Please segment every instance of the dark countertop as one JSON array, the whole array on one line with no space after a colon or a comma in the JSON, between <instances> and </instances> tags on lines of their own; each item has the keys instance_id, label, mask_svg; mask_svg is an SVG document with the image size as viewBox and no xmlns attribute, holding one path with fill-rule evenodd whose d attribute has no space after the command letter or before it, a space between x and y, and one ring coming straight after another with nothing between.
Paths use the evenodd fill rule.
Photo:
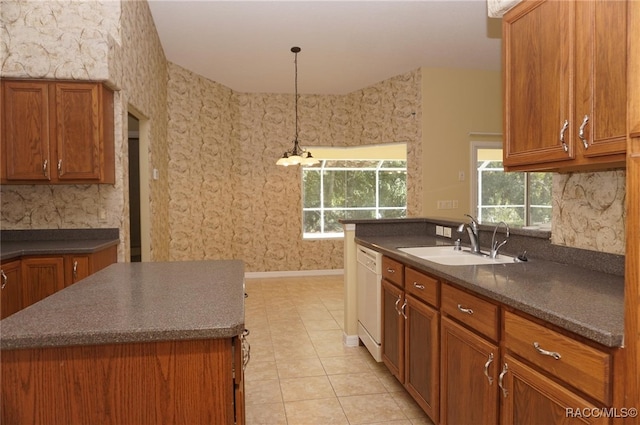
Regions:
<instances>
[{"instance_id":1,"label":"dark countertop","mask_svg":"<svg viewBox=\"0 0 640 425\"><path fill-rule=\"evenodd\" d=\"M118 229L57 229L35 230L3 230L0 234L0 261L5 261L29 255L53 255L76 254L90 254L118 244L119 240Z\"/></svg>"},{"instance_id":2,"label":"dark countertop","mask_svg":"<svg viewBox=\"0 0 640 425\"><path fill-rule=\"evenodd\" d=\"M54 346L84 345L193 339L226 338L241 334L244 329L244 263L238 260L221 260L215 261L162 262L152 263L116 263L44 299L0 321L2 335L0 349L12 349Z\"/></svg>"},{"instance_id":3,"label":"dark countertop","mask_svg":"<svg viewBox=\"0 0 640 425\"><path fill-rule=\"evenodd\" d=\"M623 315L624 277L544 260L532 259L528 262L477 266L445 266L410 255L396 249L401 247L443 245L451 245L451 240L430 236L357 236L355 241L411 266L473 291L478 294L524 312L609 347L621 347L624 331Z\"/></svg>"}]
</instances>

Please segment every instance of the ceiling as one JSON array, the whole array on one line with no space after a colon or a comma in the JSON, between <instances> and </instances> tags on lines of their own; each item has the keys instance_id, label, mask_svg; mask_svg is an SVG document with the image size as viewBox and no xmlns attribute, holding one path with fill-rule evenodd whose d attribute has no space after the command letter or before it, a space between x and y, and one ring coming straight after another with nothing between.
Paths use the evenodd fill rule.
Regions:
<instances>
[{"instance_id":1,"label":"ceiling","mask_svg":"<svg viewBox=\"0 0 640 425\"><path fill-rule=\"evenodd\" d=\"M263 93L294 93L294 55L290 50L293 45L302 49L298 56L298 92L308 94L345 94L421 67L461 68L500 70L501 19L488 18L486 0L342 1L331 0L315 1L280 1L148 0L166 57L170 61L239 92Z\"/></svg>"}]
</instances>

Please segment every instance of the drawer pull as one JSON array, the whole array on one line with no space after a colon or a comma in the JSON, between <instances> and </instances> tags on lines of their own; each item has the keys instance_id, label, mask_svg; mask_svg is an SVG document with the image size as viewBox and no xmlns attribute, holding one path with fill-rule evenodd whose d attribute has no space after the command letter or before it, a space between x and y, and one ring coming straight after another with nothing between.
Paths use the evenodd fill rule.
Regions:
<instances>
[{"instance_id":1,"label":"drawer pull","mask_svg":"<svg viewBox=\"0 0 640 425\"><path fill-rule=\"evenodd\" d=\"M413 284L414 287L418 289L423 290L425 289L425 286L414 281Z\"/></svg>"},{"instance_id":2,"label":"drawer pull","mask_svg":"<svg viewBox=\"0 0 640 425\"><path fill-rule=\"evenodd\" d=\"M457 304L457 307L460 312L465 313L471 315L474 313L472 309L468 308L463 308L461 304Z\"/></svg>"},{"instance_id":3,"label":"drawer pull","mask_svg":"<svg viewBox=\"0 0 640 425\"><path fill-rule=\"evenodd\" d=\"M77 260L73 262L73 275L74 279L76 279L78 275L77 272L78 265L78 261Z\"/></svg>"},{"instance_id":4,"label":"drawer pull","mask_svg":"<svg viewBox=\"0 0 640 425\"><path fill-rule=\"evenodd\" d=\"M487 361L484 366L484 374L488 380L490 386L491 384L492 386L493 379L488 373L488 367L490 366L494 359L494 354L492 353L490 353Z\"/></svg>"},{"instance_id":5,"label":"drawer pull","mask_svg":"<svg viewBox=\"0 0 640 425\"><path fill-rule=\"evenodd\" d=\"M395 269L389 268L387 268L387 272L392 274L395 273Z\"/></svg>"},{"instance_id":6,"label":"drawer pull","mask_svg":"<svg viewBox=\"0 0 640 425\"><path fill-rule=\"evenodd\" d=\"M2 279L1 289L4 289L7 283L8 279L4 271L2 270L0 270L0 275Z\"/></svg>"},{"instance_id":7,"label":"drawer pull","mask_svg":"<svg viewBox=\"0 0 640 425\"><path fill-rule=\"evenodd\" d=\"M503 382L504 378L508 371L508 367L507 363L504 363L503 368L499 376L498 386L502 391L505 398L508 396L508 390L504 387Z\"/></svg>"},{"instance_id":8,"label":"drawer pull","mask_svg":"<svg viewBox=\"0 0 640 425\"><path fill-rule=\"evenodd\" d=\"M534 342L533 345L537 352L543 355L549 356L555 358L553 359L559 360L561 359L561 355L557 352L549 351L546 350L541 348L538 342Z\"/></svg>"}]
</instances>

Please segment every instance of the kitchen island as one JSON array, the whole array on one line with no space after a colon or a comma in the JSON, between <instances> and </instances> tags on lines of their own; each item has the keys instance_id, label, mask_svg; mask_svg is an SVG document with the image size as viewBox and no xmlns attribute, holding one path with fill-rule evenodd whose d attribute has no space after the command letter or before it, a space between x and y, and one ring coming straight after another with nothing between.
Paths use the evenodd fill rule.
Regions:
<instances>
[{"instance_id":1,"label":"kitchen island","mask_svg":"<svg viewBox=\"0 0 640 425\"><path fill-rule=\"evenodd\" d=\"M96 423L124 424L179 423L189 424L202 423L230 424L244 422L243 362L244 302L244 266L240 260L152 263L121 263L115 264L1 321L2 423Z\"/></svg>"}]
</instances>

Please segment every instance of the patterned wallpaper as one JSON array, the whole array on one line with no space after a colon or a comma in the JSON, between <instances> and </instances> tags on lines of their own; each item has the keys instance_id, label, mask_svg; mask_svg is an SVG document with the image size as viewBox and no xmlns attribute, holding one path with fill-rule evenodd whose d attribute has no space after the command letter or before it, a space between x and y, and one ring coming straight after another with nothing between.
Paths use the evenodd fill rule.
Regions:
<instances>
[{"instance_id":1,"label":"patterned wallpaper","mask_svg":"<svg viewBox=\"0 0 640 425\"><path fill-rule=\"evenodd\" d=\"M625 254L625 170L620 170L587 173L554 174L553 179L552 243L574 247L618 254Z\"/></svg>"},{"instance_id":2,"label":"patterned wallpaper","mask_svg":"<svg viewBox=\"0 0 640 425\"><path fill-rule=\"evenodd\" d=\"M300 231L300 169L275 167L275 160L290 146L293 135L293 95L237 93L166 61L146 1L0 1L0 14L3 24L0 42L1 74L8 77L106 80L116 91L115 119L116 145L116 185L25 186L2 185L0 226L4 229L112 227L120 228L119 262L128 257L128 217L126 117L129 108L147 122L151 168L159 169L159 180L150 180L152 260L220 258L241 258L247 262L247 271L325 269L342 268L342 241L302 241ZM421 215L421 137L421 104L430 100L420 98L420 73L418 69L344 96L302 96L300 100L300 140L307 145L353 145L399 141L408 142L409 192L409 215ZM624 253L624 171L557 175L554 179L553 243L616 253ZM107 212L106 220L99 219L101 209Z\"/></svg>"},{"instance_id":3,"label":"patterned wallpaper","mask_svg":"<svg viewBox=\"0 0 640 425\"><path fill-rule=\"evenodd\" d=\"M1 225L3 229L72 228L87 228L114 227L120 229L119 262L128 257L128 215L127 170L126 117L129 104L149 120L149 130L153 144L150 148L150 159L165 177L151 187L152 230L152 258L157 259L168 259L166 152L166 61L146 1L11 1L1 0L0 13L3 25L0 49L2 60L2 77L91 80L105 81L115 89L115 127L116 185L67 185L55 186L3 185L1 189L2 198ZM106 213L106 220L99 219L101 210Z\"/></svg>"},{"instance_id":4,"label":"patterned wallpaper","mask_svg":"<svg viewBox=\"0 0 640 425\"><path fill-rule=\"evenodd\" d=\"M343 268L342 240L302 240L301 219L301 176L299 167L279 167L274 163L291 144L294 130L294 99L292 95L238 93L171 63L169 69L170 219L172 260L220 258L239 258L245 260L247 271L309 270ZM322 145L343 146L406 140L409 146L409 166L412 170L410 188L410 212L419 212L420 176L420 72L416 70L346 96L324 96L304 95L299 98L299 137L304 146Z\"/></svg>"}]
</instances>

